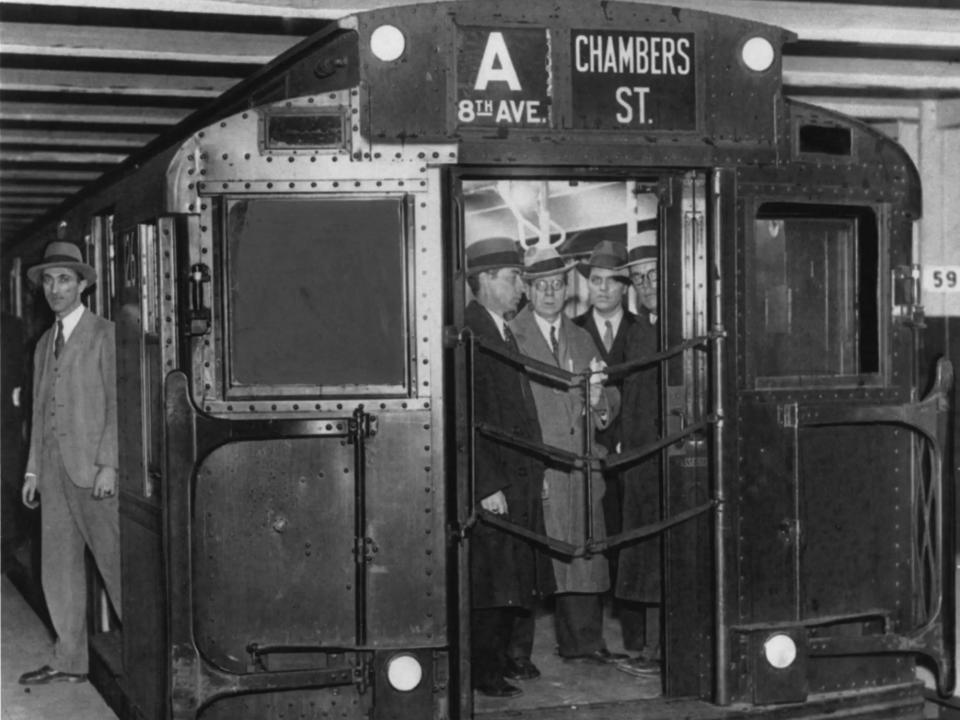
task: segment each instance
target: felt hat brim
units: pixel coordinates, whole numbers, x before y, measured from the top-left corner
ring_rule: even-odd
[[[48,256],[43,263],[34,266],[28,269],[26,273],[29,280],[36,285],[42,284],[42,275],[45,270],[53,268],[66,268],[75,271],[81,278],[87,282],[88,286],[96,284],[97,278],[97,272],[93,267],[85,263],[77,261],[67,256]]]

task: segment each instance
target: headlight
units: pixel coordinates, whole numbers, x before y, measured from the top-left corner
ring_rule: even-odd
[[[391,658],[387,664],[387,677],[390,684],[396,691],[407,692],[414,690],[421,682],[423,675],[423,670],[421,664],[412,654],[400,654]]]
[[[390,62],[396,60],[403,54],[405,47],[405,38],[403,34],[397,27],[390,25],[381,25],[372,32],[370,40],[371,51],[379,59],[385,62]]]
[[[765,71],[771,67],[775,58],[775,51],[770,41],[765,38],[757,36],[749,39],[743,46],[741,50],[742,59],[745,65],[750,69],[757,72],[761,72]]]
[[[765,658],[770,665],[778,669],[784,669],[792,665],[797,656],[797,648],[795,642],[788,635],[782,634],[774,634],[765,641],[763,646]]]

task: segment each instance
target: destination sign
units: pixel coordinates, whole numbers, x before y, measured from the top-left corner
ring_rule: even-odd
[[[488,28],[461,28],[459,51],[457,61],[457,85],[456,114],[458,126],[488,126],[541,127],[549,125],[551,105],[548,37],[546,29]]]
[[[664,33],[575,30],[571,32],[571,62],[572,122],[574,127],[583,129],[652,130],[695,131],[697,121],[694,35],[690,33]]]

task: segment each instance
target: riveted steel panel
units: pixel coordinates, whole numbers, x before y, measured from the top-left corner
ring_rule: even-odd
[[[198,469],[193,524],[193,565],[196,643],[210,661],[233,672],[245,672],[250,662],[247,645],[352,645],[355,640],[354,593],[354,484],[353,449],[341,438],[313,438],[231,443],[212,452]]]
[[[802,497],[800,576],[803,592],[801,612],[806,617],[852,614],[871,608],[881,608],[891,613],[897,623],[908,622],[911,608],[911,534],[913,525],[910,486],[911,440],[909,431],[892,426],[861,425],[841,427],[802,428],[799,439],[799,467]]]
[[[741,622],[796,620],[797,616],[797,579],[796,575],[797,525],[795,455],[795,428],[784,428],[777,422],[778,405],[764,404],[741,406],[739,425],[745,432],[739,439],[740,473],[736,483],[739,508],[737,527],[739,608]]]
[[[368,640],[377,647],[427,645],[443,642],[447,622],[444,611],[445,557],[442,516],[444,510],[443,477],[436,452],[431,414],[429,410],[404,413],[385,413],[378,416],[378,433],[366,443],[366,504],[368,547],[367,588]]]

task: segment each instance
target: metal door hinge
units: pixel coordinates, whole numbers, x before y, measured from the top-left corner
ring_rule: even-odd
[[[785,403],[777,406],[777,418],[779,426],[786,428],[794,428],[798,427],[798,407],[797,403]]]

